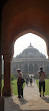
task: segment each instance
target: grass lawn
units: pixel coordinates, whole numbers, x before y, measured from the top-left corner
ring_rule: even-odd
[[[45,95],[49,95],[49,79],[45,79]],[[40,80],[36,79],[36,82],[39,88],[39,81]]]
[[[11,85],[13,94],[16,95],[18,94],[17,87],[17,80],[13,80],[12,82],[11,80]]]
[[[12,82],[11,80],[11,85],[13,94],[16,95],[18,94],[17,87],[17,80],[15,78]],[[45,95],[49,95],[49,79],[45,79]],[[36,79],[36,82],[39,88],[39,81],[40,80]],[[3,80],[2,82],[2,89],[3,87]],[[24,82],[23,87],[24,89],[25,84]]]

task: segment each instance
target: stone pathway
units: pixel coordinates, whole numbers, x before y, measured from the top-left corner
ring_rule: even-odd
[[[49,111],[49,97],[48,96],[42,97],[40,99],[39,95],[39,91],[36,83],[35,81],[32,85],[32,88],[29,83],[28,87],[26,86],[25,85],[24,92],[24,98],[18,99],[17,96],[8,97],[4,99],[5,101],[5,106],[4,111]]]

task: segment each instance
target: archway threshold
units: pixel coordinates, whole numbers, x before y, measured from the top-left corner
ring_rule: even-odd
[[[24,98],[22,98],[18,99],[17,96],[7,97],[5,99],[5,109],[4,107],[5,111],[49,111],[49,96],[42,97],[40,98],[39,94],[39,90],[35,81],[34,83],[33,81],[32,88],[29,83],[28,87],[26,86],[25,85],[24,92]]]

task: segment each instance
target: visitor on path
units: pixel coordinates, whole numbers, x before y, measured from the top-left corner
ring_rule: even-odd
[[[22,72],[21,74],[20,69],[17,69],[18,75],[17,83],[18,89],[18,98],[24,97],[23,96],[23,84],[25,81],[22,76]]]
[[[45,72],[44,72],[42,67],[41,66],[39,72],[38,70],[39,82],[39,86],[40,98],[41,96],[41,88],[43,88],[43,96],[44,98],[45,86]]]
[[[30,80],[30,86],[32,86],[32,81],[33,83],[32,77],[31,75]]]
[[[27,75],[26,80],[26,85],[28,86],[29,79]]]

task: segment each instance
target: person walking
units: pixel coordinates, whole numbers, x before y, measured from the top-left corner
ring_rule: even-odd
[[[28,75],[26,78],[26,85],[28,86],[29,79],[28,81]]]
[[[40,98],[41,96],[41,88],[43,88],[43,96],[44,98],[45,86],[45,72],[43,71],[43,67],[40,67],[40,70],[38,71],[39,81],[39,86]]]
[[[32,86],[32,81],[33,83],[32,79],[32,75],[30,78],[30,86]]]

